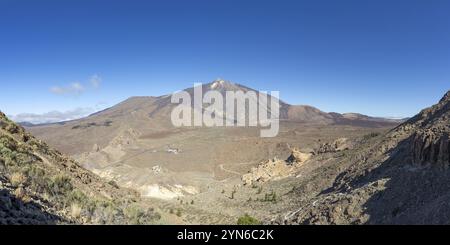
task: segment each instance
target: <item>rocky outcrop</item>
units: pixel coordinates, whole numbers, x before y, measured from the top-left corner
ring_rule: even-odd
[[[292,167],[288,165],[286,161],[280,160],[275,158],[262,163],[256,167],[252,168],[249,173],[242,176],[242,180],[245,185],[250,185],[255,182],[259,182],[261,183],[266,182],[270,180],[274,180],[289,176],[291,175],[292,171]]]
[[[330,153],[332,153],[350,149],[354,147],[354,145],[349,139],[345,138],[340,138],[330,143],[331,142],[324,143],[316,150],[317,154]]]
[[[294,148],[292,151],[291,155],[287,158],[286,162],[290,164],[296,164],[305,162],[311,158],[314,154],[313,152],[303,152],[298,149]]]
[[[450,146],[449,142],[450,126],[450,90],[436,105],[425,109],[411,119],[379,137],[370,137],[361,141],[360,144],[333,164],[348,163],[338,174],[331,186],[309,199],[302,200],[300,206],[271,223],[282,224],[449,224],[450,206],[447,201],[450,196],[450,164],[449,160]],[[332,152],[338,148],[331,145],[323,145],[321,152]]]
[[[450,90],[439,102],[439,103],[429,108],[422,110],[419,114],[400,126],[392,132],[392,135],[396,137],[400,135],[407,135],[408,137],[403,144],[405,146],[406,150],[399,155],[414,164],[425,165],[429,164],[438,165],[450,165],[450,142],[449,138],[450,130]]]
[[[450,130],[446,130],[438,131],[428,130],[424,131],[420,131],[416,133],[412,136],[411,142],[411,146],[412,160],[414,164],[435,164],[450,165],[450,145],[449,134]]]
[[[256,167],[252,168],[250,172],[242,176],[242,180],[245,185],[250,185],[255,182],[263,183],[269,181],[273,180],[277,180],[291,176],[297,171],[299,166],[311,159],[314,154],[310,152],[303,152],[297,149],[293,149],[291,154],[287,160],[282,160],[275,158],[262,163]]]

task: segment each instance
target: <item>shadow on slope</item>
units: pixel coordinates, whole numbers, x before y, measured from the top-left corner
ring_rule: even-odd
[[[66,222],[61,218],[44,210],[43,206],[35,202],[31,202],[25,203],[21,200],[12,195],[8,190],[4,189],[0,189],[0,224],[5,225],[52,225]]]
[[[414,148],[416,144],[414,134],[402,141],[384,155],[389,156],[386,160],[377,165],[376,161],[364,163],[364,168],[359,167],[353,174],[360,175],[349,182],[346,189],[359,191],[352,191],[352,195],[357,198],[367,199],[362,206],[365,214],[370,215],[365,224],[450,224],[450,196],[450,172],[448,168],[450,162],[437,162],[435,157],[432,154],[418,162],[414,155]],[[373,193],[366,187],[370,185],[378,190]],[[430,145],[428,151],[434,147]]]

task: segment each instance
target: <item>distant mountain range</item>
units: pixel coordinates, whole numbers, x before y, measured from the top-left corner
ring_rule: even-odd
[[[61,223],[104,224],[128,224],[157,222],[161,216],[134,192],[119,186],[133,189],[145,197],[165,199],[185,198],[181,205],[191,207],[183,210],[190,222],[211,223],[231,223],[237,214],[236,210],[244,212],[253,211],[266,223],[277,224],[449,224],[450,172],[450,90],[438,103],[406,121],[372,117],[355,113],[327,113],[310,106],[298,106],[280,102],[280,133],[278,137],[263,139],[250,128],[226,127],[204,128],[176,128],[171,124],[170,115],[175,105],[171,103],[169,95],[154,97],[132,97],[112,107],[78,120],[42,125],[25,124],[35,137],[0,113],[0,200],[8,205],[0,206],[0,221],[12,224],[57,224]],[[291,157],[304,158],[288,176],[263,182],[250,186],[241,185],[241,177],[264,159],[270,159],[260,170],[266,173],[264,167],[280,163],[278,156],[285,156],[287,152],[292,152],[282,169],[291,168]],[[221,80],[202,85],[204,91],[257,91],[241,85]],[[216,212],[219,208],[233,212],[223,215]],[[162,215],[174,216],[172,208]],[[59,152],[75,157],[77,162]],[[187,88],[185,92],[193,93],[193,88]]]
[[[376,117],[372,117],[357,113],[346,113],[342,114],[334,112],[326,113],[312,106],[304,105],[293,105],[280,101],[280,119],[306,123],[333,124],[345,124],[370,127],[385,126],[390,124],[401,123],[407,119],[400,119]],[[109,115],[112,111],[124,113],[127,111],[147,110],[151,108],[148,114],[150,119],[155,118],[161,119],[170,115],[170,111],[176,105],[171,103],[171,98],[169,94],[157,97],[150,96],[136,97],[132,97],[114,106],[92,114],[86,118],[92,118],[104,115]],[[241,91],[245,92],[252,91],[258,94],[260,93],[256,90],[243,85],[223,80],[217,80],[210,83],[201,85],[203,93],[213,90],[217,91],[224,95],[226,91]],[[17,122],[21,125],[25,127],[46,126],[54,124],[61,125],[86,119],[85,118],[80,119],[55,123],[35,124],[28,122]],[[193,99],[194,88],[188,88],[183,91],[188,92]],[[269,100],[273,97],[269,96]]]

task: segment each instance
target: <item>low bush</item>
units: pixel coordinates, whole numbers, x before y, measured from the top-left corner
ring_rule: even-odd
[[[64,195],[70,192],[73,188],[70,178],[64,175],[58,175],[49,180],[48,184],[47,182],[47,187],[50,195],[51,193],[53,196]]]
[[[245,215],[238,218],[237,225],[261,225],[261,222],[257,219],[247,214],[245,214]]]
[[[16,187],[21,186],[19,185],[24,185],[27,181],[27,176],[20,172],[14,172],[10,177],[10,181],[13,186]]]

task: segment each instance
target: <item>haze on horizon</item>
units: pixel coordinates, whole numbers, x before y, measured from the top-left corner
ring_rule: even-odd
[[[354,112],[383,117],[409,117],[436,101],[450,88],[450,31],[449,2],[444,0],[429,1],[378,1],[366,2],[353,0],[339,1],[269,1],[208,1],[204,0],[184,1],[86,1],[15,1],[7,0],[0,3],[0,29],[2,33],[0,52],[1,110],[10,115],[26,114],[40,120],[62,121],[81,117],[116,104],[131,96],[145,95],[159,96],[192,86],[194,82],[210,82],[218,77],[260,90],[280,91],[281,99],[291,104],[304,104],[313,106],[327,112]]]

